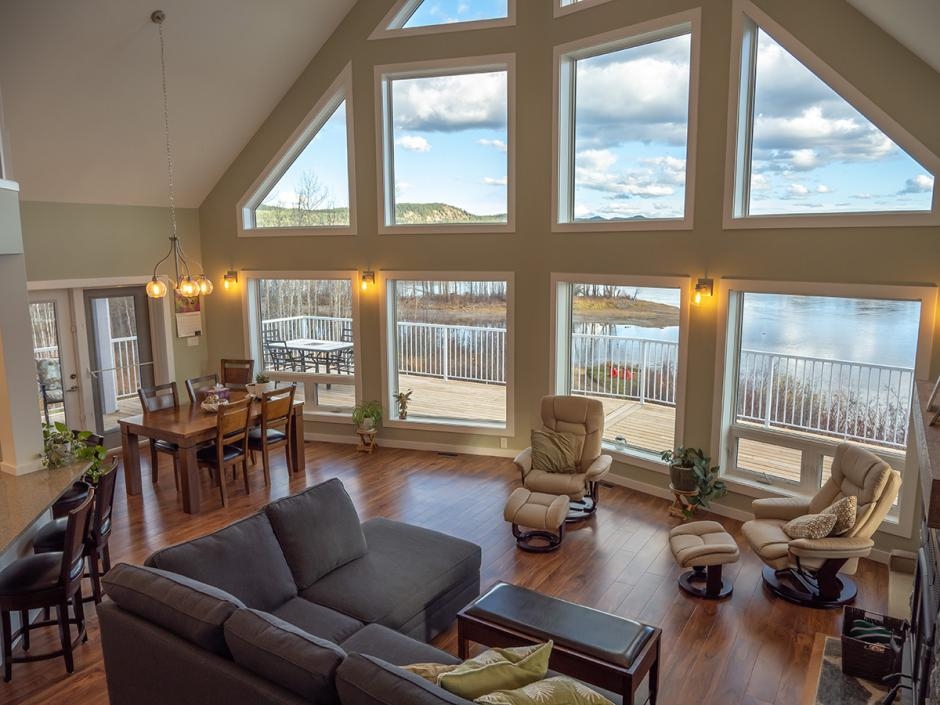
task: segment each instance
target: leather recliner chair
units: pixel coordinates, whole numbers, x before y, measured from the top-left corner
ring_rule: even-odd
[[[856,445],[844,443],[837,447],[832,465],[831,476],[811,500],[795,498],[757,499],[751,505],[756,518],[743,524],[742,531],[750,546],[766,565],[763,571],[763,581],[774,594],[795,603],[816,607],[834,607],[853,601],[857,592],[856,584],[847,576],[856,573],[858,559],[869,555],[874,545],[872,537],[893,504],[901,484],[900,474],[874,454]],[[787,522],[802,515],[819,513],[834,502],[849,495],[856,495],[858,504],[856,524],[844,534],[817,539],[791,539],[782,529]]]
[[[552,473],[532,468],[531,448],[525,449],[513,460],[521,472],[524,487],[534,492],[558,495],[567,495],[570,499],[569,510],[566,521],[570,523],[587,519],[597,510],[599,480],[610,471],[612,456],[601,454],[605,415],[602,403],[598,400],[579,396],[543,396],[540,405],[543,427],[552,431],[571,433],[583,438],[581,457],[576,464],[577,474]]]

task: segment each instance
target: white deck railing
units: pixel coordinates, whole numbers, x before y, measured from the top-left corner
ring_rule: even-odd
[[[896,448],[905,447],[913,376],[911,368],[745,350],[741,352],[736,420],[776,428],[784,428],[858,440]],[[626,399],[672,406],[676,404],[676,378],[678,366],[678,343],[630,337],[577,333],[572,336],[572,368],[571,391],[575,394]],[[398,373],[494,384],[506,383],[506,330],[490,327],[401,322],[397,324]],[[301,316],[264,320],[263,331],[276,331],[279,339],[306,338],[338,340],[351,329],[352,319],[317,316]]]

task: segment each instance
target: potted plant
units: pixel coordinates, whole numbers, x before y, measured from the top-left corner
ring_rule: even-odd
[[[400,420],[405,420],[407,417],[407,407],[411,397],[413,390],[409,390],[406,392],[399,392],[394,395],[394,397],[398,410],[398,416]]]
[[[84,481],[95,487],[105,469],[105,461],[107,457],[107,449],[98,443],[93,445],[88,442],[93,435],[91,431],[83,431],[73,432],[62,422],[56,422],[42,425],[43,445],[42,462],[45,468],[57,468],[75,462],[90,462],[83,476]]]
[[[76,461],[89,461],[90,463],[83,476],[86,482],[96,487],[101,477],[107,470],[105,463],[107,456],[107,449],[100,444],[91,445],[87,441],[93,434],[89,431],[82,431],[75,435],[75,440],[73,444],[73,454]]]
[[[359,403],[354,408],[352,412],[352,419],[358,430],[367,431],[378,428],[381,424],[383,416],[382,406],[379,401],[373,400]]]
[[[246,391],[253,396],[259,396],[263,393],[274,390],[276,383],[268,376],[262,372],[259,372],[255,377],[255,384],[246,384]]]
[[[708,470],[708,464],[710,460],[701,449],[681,446],[674,449],[663,451],[661,455],[662,460],[670,464],[670,480],[674,489],[685,492],[695,491],[698,487],[698,480],[695,472],[697,468],[704,471]]]
[[[708,458],[704,458],[706,462],[704,466],[695,466],[694,472],[698,494],[687,498],[687,506],[682,510],[686,518],[690,518],[694,513],[696,507],[707,508],[711,500],[719,498],[728,493],[724,481],[720,479],[720,470],[719,466],[708,467]]]

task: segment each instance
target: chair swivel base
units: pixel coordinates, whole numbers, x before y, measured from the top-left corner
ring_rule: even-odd
[[[517,524],[512,523],[512,533],[516,540],[516,544],[519,549],[529,552],[538,553],[545,553],[557,550],[560,546],[564,537],[564,523],[559,529],[557,533],[545,530],[535,530],[523,531]]]
[[[678,580],[680,588],[691,595],[707,599],[720,599],[730,596],[733,591],[733,583],[722,578],[722,565],[718,564],[706,567],[697,566],[681,575]]]
[[[597,503],[596,499],[588,495],[579,500],[571,500],[569,504],[569,510],[564,522],[571,524],[584,521],[592,517],[595,513],[597,509]]]
[[[854,601],[857,594],[857,586],[853,580],[847,576],[832,577],[824,583],[821,579],[818,584],[792,569],[776,570],[766,565],[762,572],[763,582],[771,592],[780,598],[799,605],[822,609],[839,607]]]

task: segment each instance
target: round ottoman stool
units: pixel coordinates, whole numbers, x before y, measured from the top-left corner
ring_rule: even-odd
[[[565,495],[558,496],[542,493],[532,492],[524,488],[516,488],[508,498],[504,511],[504,519],[512,524],[512,531],[518,547],[523,550],[533,552],[548,552],[556,550],[560,545],[564,536],[565,521],[569,506],[569,498]],[[528,527],[533,530],[522,531],[519,526]]]
[[[722,580],[722,565],[737,562],[739,558],[739,550],[734,538],[716,521],[698,521],[676,527],[670,531],[670,545],[674,558],[680,567],[693,569],[681,575],[678,581],[680,587],[690,594],[709,599],[719,599],[730,595],[733,590],[732,583]]]

